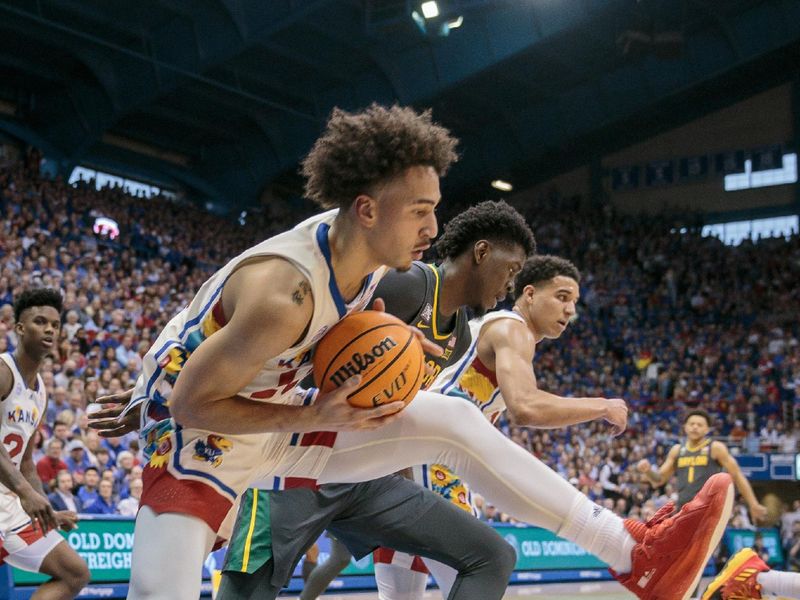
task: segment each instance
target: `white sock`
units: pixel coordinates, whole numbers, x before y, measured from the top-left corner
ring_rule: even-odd
[[[800,573],[770,570],[770,571],[759,573],[757,576],[757,581],[762,587],[762,594],[768,594],[793,598],[800,598]]]
[[[612,512],[592,502],[581,494],[577,494],[574,499],[567,517],[557,534],[562,537],[579,545],[604,561],[615,571],[620,574],[629,573],[632,568],[631,554],[636,542],[625,528],[622,519]]]

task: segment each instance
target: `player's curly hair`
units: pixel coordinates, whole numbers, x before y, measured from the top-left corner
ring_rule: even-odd
[[[533,233],[521,214],[514,208],[504,201],[484,201],[469,208],[452,219],[445,225],[443,233],[435,243],[435,250],[440,258],[455,258],[468,249],[477,241],[483,239],[497,243],[520,244],[528,257],[536,252],[536,243]]]
[[[515,298],[519,297],[524,289],[528,285],[535,285],[542,282],[550,280],[558,276],[563,276],[571,278],[580,284],[580,272],[572,262],[564,258],[552,255],[538,255],[528,259],[517,277],[515,285]]]
[[[36,288],[22,292],[16,299],[14,303],[14,311],[15,321],[19,322],[21,316],[25,310],[33,307],[46,306],[50,306],[54,308],[61,314],[63,310],[63,300],[60,291],[50,288]]]
[[[433,122],[430,111],[419,113],[410,108],[397,106],[386,107],[373,103],[364,111],[351,114],[335,107],[324,131],[302,163],[301,171],[306,179],[305,195],[325,208],[347,208],[360,193],[374,193],[374,186],[400,173],[408,167],[422,165],[431,167],[442,177],[457,158],[455,148],[458,142],[447,129]]]

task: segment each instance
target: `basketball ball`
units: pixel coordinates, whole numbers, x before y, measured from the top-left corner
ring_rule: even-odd
[[[357,389],[348,395],[348,401],[355,406],[368,408],[399,400],[408,404],[415,396],[422,384],[425,371],[424,355],[421,344],[405,324],[395,317],[383,312],[370,310],[350,314],[336,324],[316,345],[313,362],[313,373],[316,386],[324,393],[336,389],[352,376],[361,375],[361,381]]]

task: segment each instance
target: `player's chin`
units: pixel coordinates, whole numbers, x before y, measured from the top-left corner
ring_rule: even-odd
[[[410,263],[404,263],[400,265],[396,265],[392,267],[399,272],[405,272],[409,271],[412,265],[412,263],[408,262]]]

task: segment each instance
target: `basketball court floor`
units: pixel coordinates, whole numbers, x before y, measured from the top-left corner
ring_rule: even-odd
[[[617,582],[595,582],[522,586],[510,586],[503,600],[521,599],[526,597],[539,598],[554,598],[560,600],[584,600],[589,598],[599,600],[632,600],[636,597],[623,588]],[[320,597],[321,600],[379,600],[375,592],[368,593],[328,594]],[[424,600],[441,600],[441,596],[436,589],[425,592]],[[704,590],[712,578],[704,578],[701,582],[700,591]],[[296,596],[283,596],[280,598],[296,598]]]

